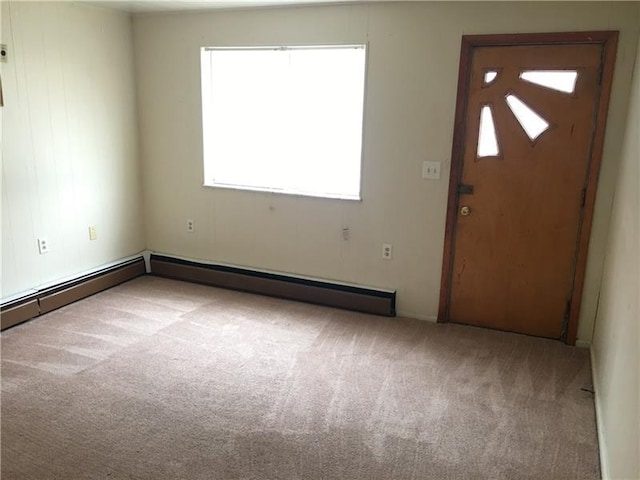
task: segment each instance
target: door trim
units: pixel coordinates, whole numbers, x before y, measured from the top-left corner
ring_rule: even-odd
[[[462,177],[465,132],[466,100],[469,88],[468,83],[473,50],[478,47],[495,46],[552,45],[573,44],[602,44],[602,65],[600,86],[595,113],[595,125],[588,162],[585,187],[585,199],[579,226],[571,302],[565,342],[570,345],[575,345],[586,266],[589,240],[595,202],[597,183],[603,151],[605,128],[610,96],[617,45],[618,31],[598,31],[596,32],[573,32],[517,34],[467,35],[462,37],[460,58],[449,186],[441,283],[438,317],[438,322],[448,322],[449,318],[455,233],[458,205],[458,186]]]

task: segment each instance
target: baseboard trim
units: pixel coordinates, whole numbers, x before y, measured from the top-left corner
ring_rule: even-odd
[[[429,315],[425,315],[413,312],[398,310],[397,312],[397,316],[400,317],[414,319],[432,323],[437,323],[437,316]]]
[[[25,296],[0,305],[0,328],[4,330],[18,324],[109,288],[139,276],[145,274],[145,260],[140,256],[86,275],[39,290]]]
[[[159,276],[219,287],[276,297],[386,316],[395,316],[395,306],[396,292],[341,284],[252,270],[224,265],[208,264],[161,255],[152,254],[150,258],[151,274]]]
[[[114,286],[141,275],[145,274],[144,261],[141,259],[129,264],[121,266],[115,269],[107,271],[83,280],[65,288],[58,289],[39,298],[41,314],[47,313],[51,311]]]
[[[592,383],[594,394],[594,400],[597,436],[598,440],[600,465],[600,478],[606,480],[610,478],[609,471],[607,446],[604,437],[601,408],[599,398],[599,381],[595,365],[595,353],[592,345],[590,348],[590,355],[592,378]]]
[[[18,324],[40,315],[39,305],[37,299],[25,299],[24,301],[16,303],[9,307],[2,307],[0,314],[0,327],[2,330]]]

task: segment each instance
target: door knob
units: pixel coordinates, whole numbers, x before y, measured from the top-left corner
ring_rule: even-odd
[[[471,212],[471,210],[469,206],[462,206],[460,209],[460,215],[465,216],[469,216]]]

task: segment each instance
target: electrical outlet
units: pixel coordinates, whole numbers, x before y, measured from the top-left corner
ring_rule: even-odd
[[[432,161],[424,161],[422,169],[422,179],[440,179],[441,163]]]
[[[89,231],[89,236],[90,240],[97,240],[97,227],[94,225],[88,227]]]
[[[50,249],[50,245],[47,237],[41,237],[37,239],[39,254],[44,254],[48,253]]]
[[[382,247],[382,258],[386,260],[391,260],[392,258],[392,254],[393,246],[390,244],[383,244]]]
[[[350,238],[350,230],[348,226],[342,228],[342,238],[344,241],[348,241]]]
[[[187,219],[186,224],[187,232],[194,232],[195,227],[193,219]]]

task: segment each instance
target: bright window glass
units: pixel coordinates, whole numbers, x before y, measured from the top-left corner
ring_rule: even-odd
[[[484,80],[484,84],[487,85],[491,84],[497,77],[498,73],[499,72],[491,70],[486,72],[485,71]]]
[[[335,198],[360,199],[366,49],[364,45],[322,47],[234,48],[202,48],[201,53],[203,119],[204,185],[278,192]]]
[[[525,71],[520,74],[520,78],[528,82],[565,93],[573,93],[575,90],[576,81],[578,76],[578,71]]]
[[[533,142],[550,127],[549,123],[514,94],[507,94],[506,99],[507,103],[512,112],[526,133]]]
[[[484,105],[481,110],[477,151],[477,155],[479,158],[499,155],[499,149],[495,126],[492,111],[490,106]]]

